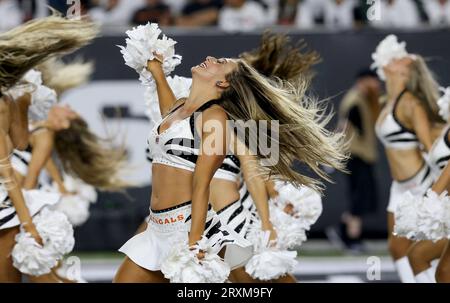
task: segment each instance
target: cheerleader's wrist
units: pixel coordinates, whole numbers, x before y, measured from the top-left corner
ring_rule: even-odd
[[[267,231],[267,230],[271,230],[273,229],[273,225],[270,221],[268,222],[262,222],[261,225],[262,230]]]

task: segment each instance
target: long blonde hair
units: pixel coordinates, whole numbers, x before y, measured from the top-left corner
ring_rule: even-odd
[[[94,66],[93,62],[85,61],[81,59],[76,59],[66,63],[58,58],[52,58],[37,66],[37,70],[41,71],[44,85],[53,88],[59,96],[68,90],[84,84],[88,82],[94,70]]]
[[[0,89],[8,89],[17,83],[27,71],[53,56],[72,52],[81,47],[87,44],[95,38],[98,32],[98,28],[95,24],[84,19],[77,20],[64,18],[54,13],[53,15],[45,18],[30,21],[20,26],[0,35]]]
[[[267,77],[277,77],[284,80],[290,81],[294,81],[300,76],[313,78],[312,67],[321,61],[320,55],[315,51],[307,49],[307,44],[302,40],[293,45],[289,37],[284,34],[278,34],[267,31],[263,34],[259,47],[251,51],[242,53],[239,57],[244,60],[261,74]]]
[[[329,166],[344,172],[344,163],[347,157],[345,152],[344,135],[328,131],[325,127],[331,119],[331,115],[327,115],[324,108],[315,101],[306,97],[305,92],[309,84],[308,79],[299,77],[295,83],[283,81],[278,79],[269,79],[263,76],[243,60],[237,60],[237,68],[227,76],[230,86],[223,93],[220,99],[222,106],[227,112],[231,119],[246,121],[253,120],[257,122],[279,120],[279,130],[277,134],[279,147],[279,160],[270,166],[265,167],[264,174],[296,184],[309,186],[317,190],[322,190],[322,183],[293,169],[294,161],[306,164],[316,175],[330,182],[330,178],[320,165]],[[253,151],[261,160],[266,158],[258,145],[258,150]],[[246,134],[244,141],[249,148],[249,138]],[[271,134],[272,129],[269,122],[268,133]],[[270,139],[272,135],[263,139]],[[263,135],[258,131],[258,135]]]
[[[437,101],[440,98],[439,85],[421,55],[415,55],[415,59],[411,62],[409,76],[406,87],[410,93],[420,100],[426,111],[430,121],[434,122],[445,123],[445,122],[440,116]]]
[[[90,131],[87,123],[82,118],[78,118],[72,121],[69,128],[55,133],[55,146],[58,156],[62,163],[64,171],[79,178],[85,182],[101,190],[114,191],[118,191],[130,186],[130,184],[124,181],[121,176],[125,167],[126,157],[125,147],[121,146],[113,146],[112,140],[100,138]]]

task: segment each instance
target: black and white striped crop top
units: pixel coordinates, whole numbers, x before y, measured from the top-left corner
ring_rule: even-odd
[[[195,128],[195,114],[174,123],[166,130],[160,133],[159,132],[160,125],[164,122],[168,115],[158,124],[153,127],[147,141],[148,147],[146,151],[147,159],[154,164],[161,164],[194,172],[199,152],[200,138]],[[238,179],[240,172],[240,164],[238,158],[230,154],[225,159],[221,166],[216,172],[213,178],[223,179],[233,181]],[[197,113],[203,111],[218,102],[213,100],[206,103],[196,111]],[[171,112],[173,112],[183,105],[180,105]]]
[[[450,126],[447,126],[442,132],[440,136],[436,140],[433,145],[428,154],[428,158],[430,166],[437,171],[442,171],[450,159],[450,142],[448,138],[450,131]]]
[[[410,130],[403,126],[397,118],[395,112],[398,104],[402,97],[407,91],[405,88],[400,94],[395,101],[392,110],[385,116],[383,120],[378,120],[375,128],[377,136],[384,146],[385,148],[401,150],[414,149],[419,147],[420,143],[414,131]]]

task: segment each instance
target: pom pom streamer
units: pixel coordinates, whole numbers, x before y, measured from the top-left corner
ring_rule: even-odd
[[[174,244],[178,242],[169,253],[167,257],[161,266],[161,271],[168,280],[173,283],[222,283],[226,281],[230,273],[230,268],[218,255],[218,248],[212,248],[208,243],[207,238],[203,237],[196,246],[191,249],[185,241],[174,241]],[[204,255],[203,259],[198,259],[197,255],[199,251],[203,251]]]
[[[23,230],[16,236],[16,244],[13,249],[12,254],[13,264],[17,269],[23,273],[35,276],[40,276],[49,273],[51,269],[57,265],[58,260],[62,259],[63,255],[70,253],[74,246],[74,242],[73,229],[66,216],[62,213],[45,208],[40,213],[33,218],[36,228],[43,241],[44,245],[40,246],[31,235]]]
[[[15,236],[16,243],[12,251],[13,266],[23,273],[34,276],[41,276],[50,273],[51,269],[57,265],[58,261],[58,254],[52,250],[39,245],[31,235],[32,234],[27,233],[22,229],[20,233]]]
[[[430,240],[435,242],[449,237],[450,216],[449,212],[450,208],[450,199],[446,191],[439,195],[429,189],[424,197],[415,197],[409,192],[404,194],[402,202],[399,204],[395,214],[396,225],[394,227],[394,235],[401,236],[414,240]]]
[[[439,107],[439,113],[442,118],[446,121],[448,121],[450,114],[450,87],[445,88],[441,87],[440,90],[443,94],[439,100],[438,99],[437,103]]]
[[[391,34],[389,35],[379,43],[375,51],[372,55],[373,63],[371,66],[371,68],[376,70],[378,75],[382,80],[386,80],[386,77],[383,68],[390,63],[393,59],[400,59],[409,56],[409,55],[406,49],[406,42],[398,42],[397,36]]]
[[[155,57],[154,53],[162,55],[164,59],[162,66],[165,75],[170,74],[181,62],[182,57],[175,54],[174,46],[177,42],[163,35],[160,39],[161,31],[156,23],[149,23],[146,25],[140,25],[126,32],[128,37],[126,40],[126,46],[119,46],[126,65],[136,70],[136,71],[140,76],[140,81],[145,85],[154,85],[154,80],[147,68],[147,62],[154,59]]]
[[[52,208],[65,214],[71,224],[75,227],[83,225],[89,218],[90,214],[90,204],[97,202],[97,193],[94,187],[85,183],[79,179],[66,174],[63,176],[64,182],[64,186],[66,190],[75,194],[64,195],[59,203]],[[58,185],[55,182],[51,185],[47,184],[42,187],[42,190],[59,193]]]
[[[70,176],[71,175],[64,174],[63,179],[65,188],[70,192],[76,193],[76,194],[80,196],[80,198],[85,200],[91,203],[95,203],[97,200],[97,193],[96,189],[92,186],[82,181],[81,179]]]
[[[55,91],[46,86],[42,85],[42,75],[40,71],[35,70],[31,70],[25,74],[20,83],[13,87],[8,90],[7,92],[13,99],[17,99],[28,93],[31,94],[31,104],[29,108],[29,119],[36,121],[47,119],[46,118],[51,107],[57,103],[57,96]]]
[[[89,218],[90,214],[89,207],[90,209],[90,203],[86,200],[77,195],[64,195],[59,203],[55,205],[54,210],[60,211],[66,215],[70,223],[75,227],[83,225]]]
[[[276,279],[286,275],[287,274],[293,272],[297,263],[296,259],[297,255],[296,251],[281,250],[269,242],[270,232],[266,231],[260,231],[254,244],[255,255],[247,262],[245,268],[246,272],[254,278],[265,281]]]
[[[308,230],[318,219],[322,213],[323,209],[321,196],[315,191],[308,187],[304,186],[297,188],[293,185],[288,183],[277,181],[275,187],[279,194],[278,200],[276,198],[276,204],[280,209],[284,210],[287,205],[291,204],[293,208],[292,216],[299,219],[302,223],[301,224]]]
[[[277,207],[271,206],[270,209],[270,219],[277,233],[277,244],[278,248],[283,249],[291,249],[297,247],[301,245],[307,240],[306,231],[310,227],[305,225],[303,221],[292,216],[286,213]]]

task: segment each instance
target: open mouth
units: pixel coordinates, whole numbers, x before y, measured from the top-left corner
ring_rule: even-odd
[[[207,68],[207,64],[204,62],[199,65],[201,68]]]

